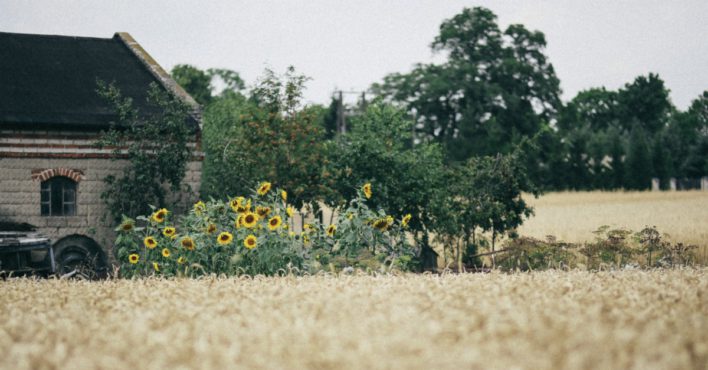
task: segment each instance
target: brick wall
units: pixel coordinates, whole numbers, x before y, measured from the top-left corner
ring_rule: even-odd
[[[91,138],[67,135],[60,138],[56,135],[47,135],[48,139],[39,138],[35,133],[24,133],[0,131],[0,220],[24,222],[37,226],[39,231],[47,235],[55,242],[66,236],[76,234],[84,235],[93,239],[103,247],[109,259],[113,262],[112,243],[115,237],[112,222],[100,197],[104,187],[103,179],[110,174],[120,175],[122,169],[128,162],[124,160],[112,161],[106,153],[101,153],[95,148],[91,148]],[[76,178],[80,176],[77,186],[77,207],[75,216],[41,216],[40,203],[40,185],[43,178],[54,169],[57,175],[64,174]],[[185,196],[182,208],[196,200],[201,180],[201,161],[196,160],[188,164],[185,182],[192,188],[192,193]],[[56,140],[72,142],[65,147],[52,147],[50,143]]]

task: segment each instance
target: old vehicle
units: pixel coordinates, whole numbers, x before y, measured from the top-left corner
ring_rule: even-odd
[[[11,276],[26,275],[30,274],[47,276],[56,273],[56,265],[52,245],[49,239],[39,234],[30,226],[26,224],[5,224],[0,225],[0,276],[4,277]]]

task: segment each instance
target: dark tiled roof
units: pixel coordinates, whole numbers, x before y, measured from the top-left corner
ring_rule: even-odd
[[[125,42],[121,35],[131,37],[126,34],[117,34],[111,39],[5,33],[0,33],[0,125],[59,126],[69,128],[104,128],[116,117],[109,104],[96,93],[98,80],[116,84],[124,96],[133,97],[133,102],[140,111],[149,111],[145,101],[149,84],[155,82],[165,87],[165,78],[158,79],[148,68],[158,69],[166,75],[152,59],[153,66],[146,65]]]

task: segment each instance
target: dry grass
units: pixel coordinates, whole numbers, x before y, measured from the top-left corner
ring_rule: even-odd
[[[0,283],[0,368],[13,369],[100,368],[104,369],[227,368],[283,369],[300,368],[327,369],[430,369],[435,368],[504,369],[705,369],[708,364],[708,269],[602,272],[543,272],[507,275],[497,274],[374,276],[331,276],[240,279],[167,280],[112,280],[94,283],[51,280],[10,280]]]
[[[614,228],[628,228],[636,232],[647,226],[656,226],[660,232],[669,234],[672,241],[698,245],[701,249],[697,252],[699,261],[708,262],[708,192],[693,191],[683,192],[573,192],[549,193],[537,199],[529,198],[529,203],[535,207],[535,215],[518,230],[521,235],[545,239],[545,235],[553,235],[564,241],[579,242],[594,240],[592,232],[602,225],[608,225]]]

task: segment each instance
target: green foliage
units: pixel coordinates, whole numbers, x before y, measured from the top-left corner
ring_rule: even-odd
[[[443,22],[431,48],[448,53],[448,60],[442,65],[417,65],[411,73],[386,75],[382,84],[376,84],[371,88],[377,93],[403,105],[416,119],[416,131],[420,140],[433,140],[443,145],[448,162],[459,162],[476,155],[494,155],[498,153],[510,153],[522,138],[534,136],[555,114],[559,106],[559,82],[552,67],[543,52],[546,42],[542,32],[527,30],[523,25],[511,25],[502,33],[497,24],[496,15],[487,8],[467,9]]]
[[[533,210],[523,199],[522,192],[538,193],[536,187],[530,182],[524,165],[519,157],[520,149],[511,154],[470,158],[464,165],[450,170],[447,177],[449,181],[446,190],[450,193],[437,207],[435,228],[445,245],[452,247],[460,270],[464,254],[473,245],[472,251],[476,251],[477,231],[491,232],[491,248],[493,252],[497,240],[520,225],[525,217],[529,217]]]
[[[199,69],[193,66],[184,64],[177,64],[171,71],[172,78],[182,87],[199,103],[203,105],[208,105],[218,98],[228,98],[240,95],[240,91],[244,89],[245,85],[239,74],[233,70],[211,68],[205,71]],[[219,96],[212,95],[216,89],[213,82],[218,82],[224,86]]]
[[[122,176],[118,177],[111,175],[105,178],[106,188],[101,196],[115,220],[119,221],[122,214],[133,216],[147,212],[149,203],[164,207],[169,189],[174,195],[179,196],[187,164],[192,154],[187,144],[194,134],[195,127],[189,127],[188,120],[191,110],[182,100],[169,94],[155,84],[151,85],[148,96],[148,103],[151,108],[145,112],[138,112],[133,106],[130,98],[124,98],[115,86],[99,82],[99,94],[113,105],[118,117],[107,132],[103,132],[97,143],[99,147],[108,146],[115,148],[112,160],[126,159],[130,164],[124,168]]]
[[[431,230],[433,204],[439,203],[446,183],[442,152],[438,145],[422,143],[411,148],[411,121],[407,119],[404,112],[379,101],[369,105],[365,113],[354,120],[352,131],[330,143],[328,150],[330,157],[325,174],[334,193],[325,200],[329,205],[335,207],[341,206],[342,200],[353,196],[357,190],[356,184],[369,181],[377,190],[370,201],[373,208],[386,208],[396,219],[410,213],[414,216],[409,227],[424,250],[424,257],[430,255],[427,237]],[[432,264],[427,260],[426,266]]]
[[[208,159],[205,170],[203,196],[222,197],[246,192],[249,186],[248,182],[254,178],[269,178],[278,186],[288,189],[293,203],[298,208],[327,192],[321,169],[326,163],[321,124],[321,113],[317,107],[300,107],[300,101],[306,77],[299,75],[291,66],[283,77],[268,70],[253,90],[249,99],[225,99],[210,106],[205,113],[204,122],[205,151]]]
[[[242,275],[274,275],[288,273],[314,273],[321,270],[338,271],[353,267],[378,271],[409,270],[413,267],[411,262],[415,252],[405,238],[406,221],[395,219],[381,210],[374,212],[368,208],[364,191],[360,189],[355,198],[340,210],[341,217],[328,226],[320,223],[307,224],[301,233],[292,232],[292,209],[286,202],[280,189],[271,190],[271,183],[261,183],[248,198],[237,197],[227,201],[212,200],[195,204],[191,212],[178,220],[167,209],[153,209],[151,216],[140,216],[136,220],[126,217],[117,229],[118,235],[116,242],[117,257],[121,265],[121,274],[125,277],[159,274],[165,276],[197,276],[209,274]]]
[[[625,176],[626,174],[625,184],[626,188],[640,190],[647,189],[651,185],[652,169],[651,152],[644,129],[638,126],[631,133],[626,161]]]

